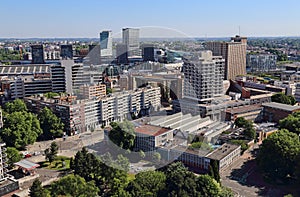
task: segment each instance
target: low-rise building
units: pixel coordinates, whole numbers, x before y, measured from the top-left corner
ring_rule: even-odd
[[[235,121],[236,118],[243,117],[247,120],[250,120],[255,122],[260,120],[263,107],[262,108],[261,104],[256,104],[258,105],[251,105],[239,107],[232,108],[225,110],[225,120],[228,121]]]
[[[226,143],[224,144],[207,155],[206,156],[207,159],[217,161],[218,163],[220,173],[221,172],[228,167],[235,161],[240,157],[241,151],[241,147],[240,145],[228,144]]]
[[[145,124],[143,125],[136,125],[135,128],[136,138],[135,145],[135,149],[138,150],[142,150],[145,152],[150,152],[156,150],[156,148],[163,145],[168,142],[173,140],[173,130],[168,128],[161,127],[152,125]]]
[[[262,104],[263,108],[263,120],[269,122],[274,122],[279,123],[279,121],[285,118],[289,115],[295,112],[299,112],[300,110],[300,106],[293,106],[285,104],[273,102],[269,102],[271,103],[264,103]]]

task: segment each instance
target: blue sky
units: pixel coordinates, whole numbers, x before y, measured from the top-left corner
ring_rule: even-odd
[[[16,37],[20,38],[33,37],[98,37],[98,33],[102,30],[107,29],[111,29],[115,35],[118,35],[122,27],[143,27],[142,36],[147,37],[165,37],[169,35],[172,37],[181,37],[186,35],[193,37],[227,37],[232,36],[238,33],[238,27],[241,26],[241,34],[245,36],[300,36],[300,1],[296,0],[83,0],[3,0],[0,4],[0,37]]]

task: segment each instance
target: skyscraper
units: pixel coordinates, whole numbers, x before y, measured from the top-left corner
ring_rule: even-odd
[[[140,55],[139,42],[139,29],[131,28],[123,28],[122,32],[123,44],[125,44],[127,48],[128,54],[128,56],[138,56]]]
[[[45,63],[44,58],[44,49],[43,45],[33,45],[31,46],[32,54],[32,63],[35,64],[43,64]]]
[[[60,55],[62,59],[73,59],[73,48],[71,44],[67,44],[69,45],[63,45],[59,46],[61,47],[61,50]]]
[[[146,61],[155,61],[154,52],[154,45],[152,44],[145,44],[143,45],[142,46],[142,52],[143,60]]]
[[[109,57],[113,55],[112,50],[112,31],[102,31],[100,34],[100,43],[101,53],[101,57]]]
[[[128,62],[128,52],[126,44],[120,43],[119,42],[116,46],[116,50],[117,62],[119,64],[127,64]]]
[[[224,71],[225,76],[224,76],[226,80],[234,79],[232,80],[234,80],[237,75],[245,75],[246,73],[246,54],[247,42],[247,38],[245,37],[236,36],[231,38],[231,42],[208,42],[206,47],[207,49],[212,51],[214,56],[222,56],[225,60],[225,73]]]
[[[221,96],[223,93],[223,86],[224,68],[225,60],[220,56],[213,56],[211,51],[201,51],[200,53],[194,54],[190,57],[184,59],[184,63],[182,69],[183,74],[184,72],[184,83],[183,94],[184,98],[186,98],[200,102],[206,102],[211,100],[215,97]]]
[[[100,45],[90,44],[89,47],[89,52],[87,56],[85,58],[85,63],[88,65],[100,65],[101,63],[101,52]]]

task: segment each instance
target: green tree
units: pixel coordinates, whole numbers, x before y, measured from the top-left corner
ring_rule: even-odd
[[[140,150],[139,153],[140,158],[143,159],[147,156],[145,154],[144,151]]]
[[[245,128],[243,132],[243,134],[246,138],[251,140],[255,139],[256,135],[256,132],[253,126],[253,123],[249,121]]]
[[[247,138],[253,140],[251,139],[255,139],[256,135],[256,132],[253,125],[253,122],[251,121],[246,120],[244,117],[240,117],[235,120],[235,124],[237,127],[241,127],[244,128],[243,135]]]
[[[246,142],[245,140],[230,140],[229,143],[236,144],[237,145],[241,145],[241,154],[243,154],[249,147],[249,146]]]
[[[49,108],[46,107],[39,113],[38,118],[40,122],[41,126],[41,127],[43,131],[43,135],[44,139],[52,139],[52,137],[61,137],[63,134],[64,125],[61,121],[61,119],[56,116]]]
[[[141,172],[136,175],[135,180],[134,180],[128,184],[127,191],[133,196],[139,196],[144,197],[153,196],[162,196],[165,188],[165,184],[166,178],[165,174],[163,172],[155,171],[144,171],[146,172]]]
[[[49,149],[48,147],[45,151],[45,156],[46,160],[47,160],[51,163],[56,159],[59,147],[58,146],[56,142],[52,142]]]
[[[220,195],[220,197],[234,197],[234,195],[233,191],[229,188],[222,186],[221,190],[222,188]]]
[[[14,167],[14,163],[15,163],[19,161],[22,159],[22,155],[16,148],[12,147],[7,147],[7,148],[6,152],[8,161],[7,162],[8,166],[10,169]]]
[[[288,175],[293,176],[296,170],[296,165],[297,157],[300,153],[300,144],[298,135],[287,130],[283,129],[273,134],[265,140],[263,142],[260,149],[257,157],[257,161],[258,165],[268,177],[275,179],[285,179]]]
[[[4,109],[5,112],[9,114],[16,112],[22,112],[26,111],[27,113],[27,108],[23,100],[17,99],[16,98],[13,102],[9,102],[5,104]]]
[[[61,96],[57,93],[53,92],[49,92],[44,94],[45,97],[51,99],[49,98],[53,98],[57,96]]]
[[[297,101],[294,96],[290,95],[288,96],[290,100],[290,104],[293,105],[294,105],[298,102]]]
[[[166,191],[167,195],[171,197],[176,196],[176,197],[191,196],[197,196],[196,180],[196,176],[191,172],[190,172],[185,168],[181,162],[176,162],[167,166],[164,170],[164,172],[166,176]]]
[[[194,149],[199,149],[209,151],[213,150],[212,146],[207,143],[203,142],[193,142],[189,147],[189,148]]]
[[[299,135],[300,133],[300,112],[295,112],[297,113],[294,113],[283,119],[279,121],[279,125],[280,129],[286,129],[290,131],[291,132],[295,133]]]
[[[109,139],[118,146],[126,150],[128,149],[133,150],[135,138],[134,125],[128,121],[123,121],[125,122],[113,122],[111,123],[112,129],[109,133]]]
[[[50,195],[49,191],[43,188],[42,185],[41,181],[39,179],[35,179],[32,185],[29,190],[29,196],[32,197],[50,197]]]
[[[201,175],[196,178],[196,186],[198,194],[198,195],[206,197],[216,196],[220,196],[222,189],[219,183],[214,179],[208,175]]]
[[[271,98],[272,102],[282,103],[285,104],[290,105],[294,105],[296,102],[295,98],[292,96],[288,96],[283,93],[276,93],[278,94],[274,94]]]
[[[68,175],[55,182],[51,184],[51,195],[55,197],[63,195],[67,196],[94,197],[98,196],[98,192],[99,190],[95,185],[93,181],[89,182],[86,182],[85,179],[77,175]]]
[[[218,182],[220,182],[220,178],[219,169],[218,161],[214,160],[212,160],[210,161],[209,170],[209,175]]]
[[[37,138],[42,132],[39,121],[36,116],[30,113],[25,111],[21,112],[17,111],[12,113],[5,116],[4,123],[1,133],[0,132],[1,137],[8,146],[18,148],[25,148],[25,146],[29,144],[33,144],[36,140]]]
[[[154,154],[153,152],[152,159],[154,162],[160,162],[161,161],[161,157],[160,153],[156,152]]]
[[[243,117],[239,117],[235,120],[234,124],[238,127],[245,127],[248,123],[248,121]]]

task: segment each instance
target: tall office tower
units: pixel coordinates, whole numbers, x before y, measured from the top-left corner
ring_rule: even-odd
[[[33,45],[31,46],[32,54],[32,63],[35,64],[43,64],[45,63],[44,58],[44,49],[43,45]]]
[[[60,57],[63,59],[73,59],[73,46],[71,45],[62,45],[60,46],[61,48]]]
[[[237,75],[245,75],[246,73],[246,54],[247,42],[247,38],[245,37],[236,36],[236,37],[231,38],[231,42],[208,42],[206,47],[207,49],[212,51],[214,56],[222,56],[225,60],[225,73],[224,71],[225,76],[224,76],[226,80],[234,79],[232,80],[234,80]]]
[[[128,56],[138,56],[140,55],[139,42],[139,29],[131,28],[123,28],[122,32],[123,44],[125,44],[127,47],[128,52]]]
[[[120,43],[116,45],[116,49],[117,63],[120,64],[127,64],[128,62],[128,54],[127,45],[122,43]]]
[[[101,53],[101,57],[109,57],[113,55],[112,50],[112,31],[102,31],[100,34],[100,43]]]
[[[87,56],[85,58],[85,63],[89,65],[100,65],[101,63],[101,52],[100,45],[96,45],[93,44],[89,45],[89,52]]]
[[[184,98],[195,100],[198,102],[206,102],[211,100],[216,97],[223,95],[223,84],[224,70],[225,60],[220,56],[213,56],[211,51],[201,51],[200,53],[194,54],[190,57],[184,59],[184,63],[182,69],[183,74],[184,72],[184,85],[183,92]]]
[[[152,44],[144,44],[142,47],[142,52],[143,60],[146,61],[155,61],[154,52],[154,45]]]

